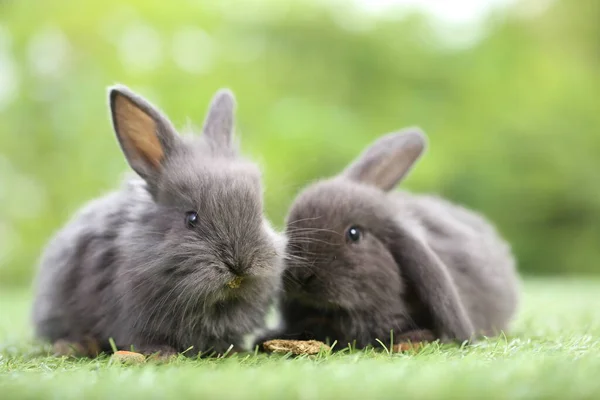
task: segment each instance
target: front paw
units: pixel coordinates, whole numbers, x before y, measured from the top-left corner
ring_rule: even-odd
[[[143,345],[141,346],[134,346],[134,350],[139,353],[142,354],[152,361],[158,361],[162,362],[170,360],[177,357],[178,351],[172,347],[167,345]]]
[[[90,357],[91,358],[96,357],[100,354],[101,350],[99,342],[95,339],[87,336],[79,340],[59,339],[53,343],[54,356],[86,357]]]
[[[400,335],[395,338],[397,343],[406,342],[416,343],[423,342],[432,342],[438,339],[433,332],[429,330],[425,329],[420,329],[406,332]]]
[[[427,343],[435,341],[437,339],[433,332],[424,329],[422,330],[416,330],[407,332],[400,335],[395,339],[396,344],[394,344],[392,351],[395,352],[404,352],[413,350],[417,350]]]

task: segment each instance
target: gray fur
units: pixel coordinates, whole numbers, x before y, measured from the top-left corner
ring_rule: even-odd
[[[41,259],[33,316],[37,335],[52,342],[63,340],[78,343],[89,337],[99,342],[102,349],[108,349],[108,339],[112,337],[120,348],[134,347],[143,352],[168,349],[183,351],[193,346],[191,354],[213,351],[222,353],[230,347],[246,349],[254,343],[250,339],[263,331],[268,313],[276,304],[281,284],[283,241],[270,227],[263,215],[261,177],[258,167],[238,156],[230,141],[215,138],[231,137],[233,128],[233,94],[219,91],[204,123],[211,135],[185,137],[177,134],[170,123],[155,107],[123,87],[112,87],[109,94],[114,127],[124,152],[131,166],[143,179],[135,177],[127,180],[121,189],[89,203],[51,240]],[[157,166],[127,138],[127,130],[143,135],[156,135],[164,151],[164,160]],[[117,96],[123,96],[136,111],[141,110],[156,123],[156,132],[136,132],[140,125],[115,109]],[[186,226],[185,213],[192,210],[198,213],[199,223],[191,229]],[[239,288],[230,288],[227,284],[237,276],[244,278]]]
[[[431,332],[443,340],[470,340],[481,334],[491,335],[507,329],[517,307],[519,286],[514,260],[509,247],[489,222],[476,213],[437,197],[390,191],[406,174],[425,149],[425,135],[415,127],[379,139],[339,176],[318,182],[305,189],[295,200],[287,217],[288,259],[284,280],[286,289],[285,313],[287,335],[294,338],[336,339],[342,347],[355,341],[359,347],[376,344],[376,338],[388,344],[393,329],[395,338],[413,332]],[[352,242],[345,235],[350,226],[358,226],[363,234],[359,242]]]

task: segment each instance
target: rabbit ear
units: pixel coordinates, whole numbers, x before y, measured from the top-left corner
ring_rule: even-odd
[[[407,174],[423,152],[426,146],[425,134],[417,127],[405,129],[395,133],[388,134],[378,139],[357,158],[342,174],[349,179],[377,187],[385,191],[389,191],[399,183]]]
[[[397,225],[393,230],[394,236],[389,246],[402,274],[414,289],[419,299],[425,306],[432,318],[439,335],[454,340],[463,341],[471,339],[474,333],[472,324],[464,308],[455,285],[446,266],[431,249],[428,245],[404,228]]]
[[[164,160],[174,148],[177,137],[171,123],[153,106],[148,102],[135,94],[126,87],[120,85],[109,88],[109,100],[113,127],[121,147],[130,166],[135,171],[143,178],[151,181],[155,179],[159,173]]]
[[[220,89],[214,96],[212,100],[204,123],[203,132],[211,140],[220,147],[227,148],[231,146],[234,126],[234,116],[236,104],[234,95],[229,89]]]

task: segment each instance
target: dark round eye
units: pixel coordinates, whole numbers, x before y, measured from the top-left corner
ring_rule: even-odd
[[[361,231],[358,227],[354,226],[352,226],[347,230],[346,235],[349,241],[354,242],[358,242],[360,239],[362,235]]]
[[[198,216],[197,212],[193,211],[190,211],[185,214],[185,218],[186,226],[191,229],[191,228],[195,227],[195,226],[198,221]]]

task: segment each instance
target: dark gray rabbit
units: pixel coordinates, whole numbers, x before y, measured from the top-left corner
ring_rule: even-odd
[[[128,180],[121,189],[89,203],[52,239],[42,257],[33,314],[37,335],[52,342],[72,345],[82,353],[90,355],[109,348],[109,338],[113,338],[118,347],[129,349],[132,344],[137,351],[167,355],[193,348],[188,354],[213,351],[221,354],[231,348],[246,350],[266,327],[281,289],[283,238],[274,232],[263,216],[261,175],[257,166],[239,156],[233,141],[235,99],[229,90],[221,90],[215,95],[205,121],[202,136],[180,136],[157,108],[121,85],[108,90],[113,126],[120,146],[130,166],[140,176]]]
[[[413,341],[439,339],[452,341],[470,340],[481,334],[492,335],[507,328],[517,306],[519,284],[514,260],[509,247],[492,226],[478,214],[436,197],[391,191],[406,175],[425,149],[425,135],[416,127],[381,137],[340,175],[314,184],[305,189],[294,202],[287,218],[287,256],[289,260],[284,275],[286,298],[284,311],[287,337],[301,339],[337,340],[342,346],[355,342],[358,347],[376,344],[376,338],[388,344],[392,330],[398,342],[409,339]]]

